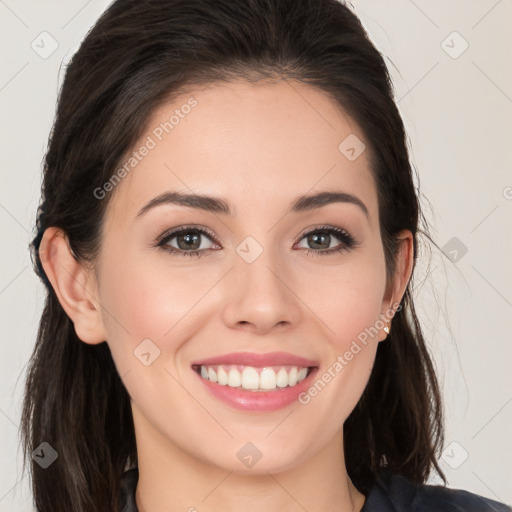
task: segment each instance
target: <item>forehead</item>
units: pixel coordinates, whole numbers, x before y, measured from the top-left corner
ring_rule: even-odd
[[[315,88],[298,82],[256,83],[238,81],[215,84],[190,90],[158,108],[149,118],[145,131],[117,169],[124,168],[123,177],[114,189],[109,214],[116,223],[130,222],[147,201],[166,191],[180,191],[226,198],[236,212],[275,205],[278,211],[289,204],[295,197],[318,190],[340,190],[358,195],[367,205],[372,219],[376,219],[376,191],[366,150],[356,158],[347,158],[346,146],[353,146],[358,153],[367,144],[360,128],[327,94]]]

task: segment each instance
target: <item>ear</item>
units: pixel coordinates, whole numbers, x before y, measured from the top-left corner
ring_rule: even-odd
[[[387,286],[385,295],[383,299],[381,313],[381,318],[386,325],[386,322],[392,331],[392,317],[396,312],[398,306],[401,301],[406,289],[411,276],[414,260],[414,253],[413,236],[410,230],[403,230],[397,235],[398,245],[397,253],[395,263],[395,272]],[[380,329],[378,341],[384,341],[388,334],[382,329]]]
[[[101,306],[97,298],[98,294],[95,277],[91,271],[84,268],[74,256],[68,242],[67,235],[60,229],[53,226],[45,230],[39,249],[39,254],[43,268],[54,290],[61,305],[74,325],[75,331],[79,339],[88,344],[98,344],[106,340],[106,333],[101,312]]]

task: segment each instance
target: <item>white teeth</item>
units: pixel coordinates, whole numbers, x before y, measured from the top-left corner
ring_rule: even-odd
[[[242,373],[242,384],[241,384],[244,389],[251,390],[258,389],[259,385],[259,377],[258,373],[254,368],[250,367],[245,367]]]
[[[303,368],[298,372],[298,376],[297,378],[298,382],[302,381],[307,375],[307,368]]]
[[[289,386],[293,386],[297,384],[297,381],[298,371],[296,367],[293,367],[290,371],[288,375],[288,384]]]
[[[237,387],[241,386],[242,380],[240,372],[234,369],[231,369],[228,374],[228,380],[227,385],[230,387]]]
[[[271,368],[264,368],[261,373],[259,377],[260,381],[259,385],[262,389],[271,390],[276,388],[277,378],[275,371]]]
[[[220,366],[217,372],[218,384],[223,385],[227,385],[228,383],[228,375],[226,371],[221,367]],[[200,367],[203,368],[204,368],[204,366]]]
[[[284,368],[281,368],[278,372],[277,377],[277,379],[276,383],[278,387],[286,387],[288,384],[288,374]]]
[[[295,366],[258,368],[247,366],[221,365],[214,365],[210,366],[202,365],[200,369],[200,373],[202,378],[221,385],[226,385],[230,387],[254,391],[273,390],[277,388],[282,388],[294,386],[306,378],[308,373],[308,368]]]
[[[208,379],[213,382],[217,382],[217,375],[215,371],[211,368],[209,368],[208,371]]]

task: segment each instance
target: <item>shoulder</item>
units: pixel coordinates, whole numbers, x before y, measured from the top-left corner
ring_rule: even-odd
[[[361,512],[512,512],[512,508],[504,504],[464,490],[448,488],[440,485],[427,485],[417,484],[400,475],[387,472],[382,472],[371,487]]]
[[[398,474],[382,472],[371,487],[361,512],[512,512],[512,508],[502,503],[462,490],[435,485],[424,485],[416,484]],[[138,468],[132,468],[124,473],[121,480],[121,512],[137,512],[135,500],[135,491],[138,479]]]

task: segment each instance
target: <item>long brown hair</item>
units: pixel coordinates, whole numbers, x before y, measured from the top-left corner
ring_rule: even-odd
[[[80,341],[44,272],[38,252],[43,233],[50,226],[60,227],[66,234],[75,257],[84,264],[93,262],[100,246],[102,221],[112,192],[100,200],[92,193],[111,178],[122,158],[142,134],[149,116],[156,108],[192,86],[223,80],[297,80],[318,88],[335,100],[358,124],[370,145],[371,168],[377,184],[380,224],[388,277],[393,276],[399,230],[408,229],[413,233],[415,257],[418,250],[418,234],[429,234],[420,208],[408,154],[404,126],[393,98],[392,86],[384,60],[369,39],[355,13],[337,0],[117,0],[106,10],[85,38],[66,71],[44,165],[44,177],[35,235],[30,247],[35,268],[48,292],[29,369],[24,398],[21,433],[26,459],[30,464],[34,499],[38,512],[93,512],[119,509],[119,481],[127,465],[137,464],[137,452],[129,397],[116,370],[107,343],[91,346]],[[344,425],[346,465],[350,477],[361,491],[366,492],[383,467],[424,484],[433,468],[445,479],[435,457],[443,443],[442,407],[438,383],[414,308],[410,280],[387,342],[379,344],[373,372],[363,395]],[[31,452],[44,441],[50,444],[60,457],[45,470],[31,459]]]

